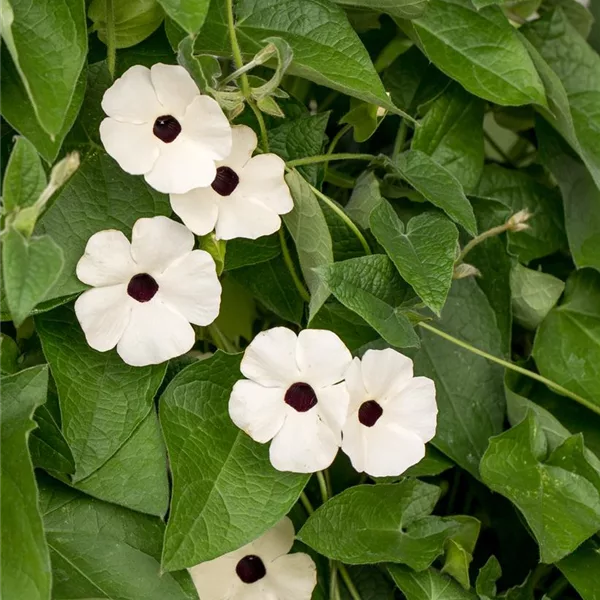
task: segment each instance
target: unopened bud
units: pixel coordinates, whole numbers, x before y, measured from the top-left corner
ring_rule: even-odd
[[[256,65],[261,65],[268,61],[276,52],[276,48],[273,43],[269,43],[269,44],[259,51],[255,56],[252,62]]]
[[[507,229],[511,231],[516,232],[523,231],[529,229],[527,222],[533,215],[526,209],[524,209],[519,211],[510,217],[507,222]]]
[[[54,166],[51,172],[49,185],[54,187],[54,189],[60,188],[70,178],[80,165],[80,160],[78,152],[73,152],[68,154]]]
[[[469,277],[480,277],[481,273],[475,266],[465,263],[461,263],[454,268],[453,279],[461,279]]]

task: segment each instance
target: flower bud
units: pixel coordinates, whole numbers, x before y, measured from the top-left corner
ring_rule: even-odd
[[[529,229],[527,222],[533,215],[526,209],[524,209],[519,211],[510,217],[507,222],[507,229],[511,231],[516,232],[523,231]]]

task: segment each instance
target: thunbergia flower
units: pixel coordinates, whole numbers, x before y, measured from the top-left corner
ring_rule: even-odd
[[[234,423],[260,444],[273,439],[270,448],[270,461],[277,470],[305,473],[326,469],[333,461],[341,442],[341,429],[346,417],[349,398],[343,378],[352,360],[350,352],[336,334],[325,330],[304,330],[298,335],[285,327],[277,327],[258,334],[245,351],[240,370],[247,379],[235,382],[229,401],[229,413]]]
[[[216,176],[215,162],[229,155],[232,143],[231,128],[227,119],[217,102],[207,95],[202,95],[190,75],[183,67],[158,63],[149,68],[137,64],[127,70],[104,94],[101,107],[108,116],[100,125],[100,137],[106,150],[126,172],[144,176],[149,185],[162,193],[184,193],[196,187],[209,186]]]
[[[215,559],[198,565],[189,569],[190,573],[201,600],[310,600],[317,581],[316,565],[310,556],[301,552],[289,554],[293,544],[295,534],[293,525],[289,517],[284,517],[281,521],[256,540],[237,550]]]
[[[233,142],[232,150],[228,157],[218,162],[216,176],[208,187],[199,187],[184,194],[170,194],[172,209],[196,235],[205,235],[214,229],[217,239],[249,238],[253,239],[274,233],[281,227],[280,215],[290,212],[293,207],[293,200],[284,178],[285,162],[275,154],[262,154],[251,157],[257,145],[257,138],[252,128],[242,125],[232,127]]]
[[[205,251],[193,250],[194,236],[185,226],[163,216],[137,219],[132,231],[131,244],[122,232],[115,230],[101,231],[91,236],[76,269],[78,279],[94,288],[84,292],[75,302],[75,311],[90,347],[102,352],[115,348],[125,363],[135,366],[157,364],[185,353],[191,349],[195,341],[195,333],[190,323],[203,326],[210,324],[219,314],[221,288],[213,258]]]
[[[368,350],[361,360],[355,358],[346,374],[346,383],[350,398],[348,416],[343,429],[342,450],[350,457],[353,467],[358,471],[377,477],[400,475],[407,469],[421,460],[425,454],[425,443],[433,438],[436,430],[437,410],[435,385],[431,379],[424,377],[413,377],[413,360],[392,349],[379,350]]]

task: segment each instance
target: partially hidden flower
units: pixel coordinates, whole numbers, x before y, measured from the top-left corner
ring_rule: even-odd
[[[122,232],[115,230],[101,231],[91,236],[76,269],[77,276],[82,282],[94,287],[82,294],[75,303],[75,312],[90,346],[99,351],[104,352],[116,347],[118,353],[127,364],[141,366],[160,363],[190,351],[195,342],[195,333],[190,323],[203,326],[210,324],[219,314],[221,288],[214,261],[206,251],[194,250],[194,236],[185,226],[163,216],[138,219],[133,227],[131,244]]]
[[[258,334],[245,351],[240,370],[247,379],[235,382],[229,401],[229,413],[234,423],[256,441],[262,443],[272,440],[270,447],[270,461],[277,470],[303,473],[314,472],[327,468],[333,461],[341,443],[341,430],[347,414],[348,394],[343,378],[352,360],[350,352],[336,334],[325,330],[303,330],[298,335],[285,327],[277,327]]]
[[[354,359],[346,375],[346,383],[350,398],[348,416],[343,429],[342,449],[349,457],[355,469],[375,477],[398,476],[425,456],[425,443],[433,438],[436,430],[437,410],[435,385],[431,379],[424,377],[413,377],[413,360],[392,349],[379,350],[368,350],[361,359]]]
[[[216,176],[208,187],[199,187],[184,194],[170,194],[172,209],[196,235],[205,235],[214,229],[217,239],[249,238],[253,239],[274,233],[281,227],[280,215],[290,212],[293,207],[293,200],[284,178],[285,162],[275,154],[261,154],[251,157],[257,145],[257,137],[252,129],[244,125],[239,125],[232,128],[233,141],[232,150],[228,157],[218,162]]]
[[[317,581],[316,566],[311,557],[304,553],[288,553],[292,547],[295,534],[293,525],[289,517],[284,517],[281,521],[256,540],[237,550],[215,559],[198,565],[189,569],[190,573],[201,600],[310,600]]]
[[[106,150],[126,172],[144,176],[149,185],[162,193],[184,193],[196,187],[209,186],[216,176],[216,161],[228,156],[231,150],[231,126],[217,102],[207,95],[202,95],[190,75],[183,67],[158,63],[149,68],[137,64],[127,70],[104,94],[101,107],[108,116],[100,125],[100,137]]]

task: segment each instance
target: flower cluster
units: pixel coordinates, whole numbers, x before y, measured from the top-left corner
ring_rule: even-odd
[[[338,336],[327,330],[304,330],[298,335],[286,328],[278,327],[258,334],[246,350],[240,366],[245,378],[235,383],[229,402],[229,412],[233,422],[257,442],[270,442],[270,461],[277,470],[307,473],[325,469],[333,462],[339,447],[348,455],[355,469],[373,476],[397,476],[421,460],[425,453],[425,444],[435,436],[437,413],[434,382],[427,377],[414,377],[412,360],[392,349],[368,350],[361,359],[354,359]]]

